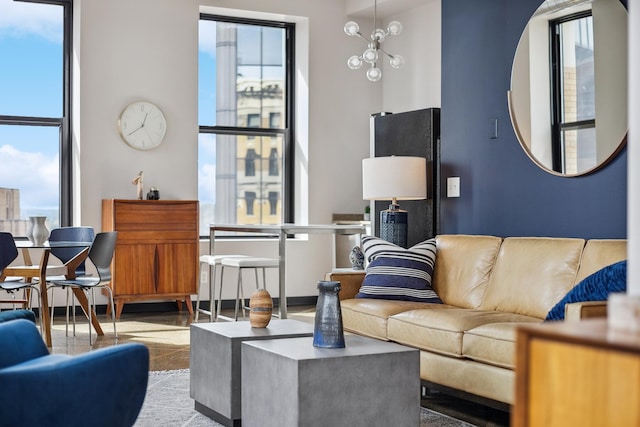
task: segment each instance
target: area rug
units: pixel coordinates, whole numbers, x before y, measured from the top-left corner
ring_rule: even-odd
[[[189,369],[184,370],[162,371],[150,371],[147,394],[140,414],[134,427],[156,427],[161,426],[182,427],[223,426],[194,410],[194,401],[190,397],[190,383]],[[420,422],[420,427],[466,427],[472,425],[421,407]]]

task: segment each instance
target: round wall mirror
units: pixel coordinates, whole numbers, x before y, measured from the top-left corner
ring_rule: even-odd
[[[627,10],[620,0],[546,0],[537,10],[529,21],[521,37],[514,57],[508,101],[512,124],[521,146],[534,163],[550,173],[561,176],[580,176],[596,171],[607,163],[625,146],[627,129]]]

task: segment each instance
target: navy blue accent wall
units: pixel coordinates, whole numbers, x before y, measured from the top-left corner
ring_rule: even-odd
[[[443,0],[442,5],[442,73],[441,140],[442,182],[446,190],[446,177],[461,176],[461,197],[441,200],[441,234],[485,234],[501,236],[539,236],[595,238],[626,238],[627,180],[627,153],[626,148],[602,170],[587,176],[572,178],[558,177],[543,171],[530,160],[521,148],[513,130],[508,113],[507,92],[510,86],[511,63],[522,31],[541,0]],[[493,119],[498,119],[499,139],[490,139]]]

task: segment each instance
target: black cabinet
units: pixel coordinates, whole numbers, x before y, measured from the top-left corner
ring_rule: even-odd
[[[400,156],[412,156],[425,157],[427,161],[427,200],[399,201],[400,209],[408,211],[408,238],[407,242],[409,247],[435,236],[439,231],[440,173],[440,108],[431,108],[394,114],[386,113],[372,115],[372,156],[378,157],[395,155]],[[379,236],[379,225],[380,211],[387,209],[390,201],[376,201],[373,206],[371,218],[375,235]]]

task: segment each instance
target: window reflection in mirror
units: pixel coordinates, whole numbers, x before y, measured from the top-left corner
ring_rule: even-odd
[[[522,35],[514,58],[509,105],[513,125],[523,149],[536,164],[551,173],[564,176],[575,176],[592,172],[608,162],[625,145],[627,128],[627,12],[619,0],[594,0],[590,2],[578,2],[570,0],[551,0],[543,3],[530,20]]]
[[[591,169],[597,165],[597,153],[595,147],[595,94],[593,20],[590,10],[550,21],[551,78],[552,94],[552,138],[553,170],[565,173],[574,174],[581,170]]]

